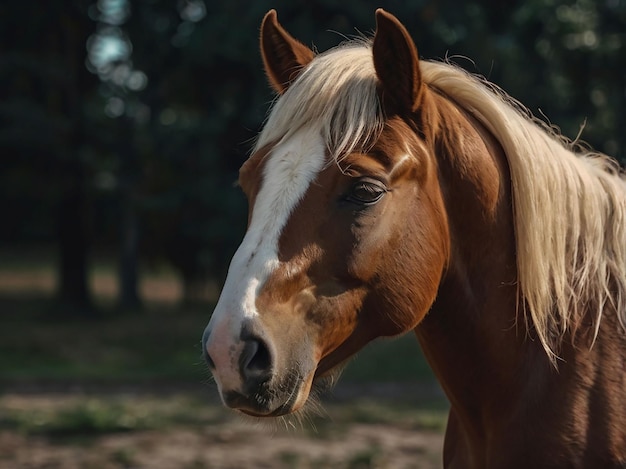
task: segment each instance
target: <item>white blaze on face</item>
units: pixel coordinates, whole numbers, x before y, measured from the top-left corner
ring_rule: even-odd
[[[248,231],[231,262],[226,281],[215,309],[207,328],[211,332],[206,347],[215,365],[214,375],[220,390],[240,389],[242,383],[239,371],[239,357],[242,347],[240,337],[243,321],[258,316],[255,303],[259,290],[278,265],[278,245],[281,233],[292,212],[325,164],[325,147],[318,129],[302,129],[295,133],[287,140],[278,144],[267,157],[259,193],[256,198]]]

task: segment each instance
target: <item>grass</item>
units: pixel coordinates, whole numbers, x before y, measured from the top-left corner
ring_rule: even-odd
[[[6,311],[8,304],[18,310],[12,314],[0,314],[0,375],[2,381],[27,380],[75,380],[143,381],[151,379],[202,381],[207,376],[200,358],[199,342],[202,331],[208,319],[208,312],[167,308],[148,310],[140,314],[105,316],[90,320],[48,318],[45,313],[47,304],[45,299],[25,299],[19,303],[0,298],[0,311]]]
[[[41,435],[54,438],[91,437],[106,434],[180,427],[202,428],[208,426],[216,426],[232,420],[234,413],[199,393],[180,392],[166,395],[151,394],[92,394],[50,395],[40,398],[30,396],[10,395],[0,396],[0,430],[10,430],[33,436]],[[356,398],[346,402],[325,404],[327,415],[309,417],[302,427],[312,439],[331,440],[346,430],[348,425],[359,424],[389,424],[399,428],[440,432],[445,428],[447,406],[443,400],[411,401],[405,398],[394,402],[375,401],[365,398]]]
[[[0,398],[0,429],[11,429],[27,435],[43,435],[51,437],[94,436],[101,434],[160,429],[175,426],[192,426],[215,425],[227,421],[231,414],[221,406],[210,404],[198,394],[176,393],[169,395],[122,394],[113,396],[106,394],[84,395],[48,395],[39,399],[28,396],[9,395]]]
[[[159,426],[159,420],[153,416],[138,412],[136,408],[128,408],[105,401],[88,399],[70,407],[44,411],[30,409],[26,411],[18,411],[4,408],[3,416],[0,420],[0,428],[15,429],[22,433],[33,435],[61,436],[82,435],[93,435],[101,433],[112,433],[139,430],[151,429]]]

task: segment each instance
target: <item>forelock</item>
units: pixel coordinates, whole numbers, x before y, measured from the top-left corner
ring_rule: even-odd
[[[332,157],[337,161],[354,151],[365,151],[374,144],[383,128],[384,119],[377,91],[377,80],[373,62],[371,43],[363,41],[352,41],[317,56],[302,71],[294,83],[274,103],[264,128],[258,138],[256,149],[268,144],[286,139],[305,126],[317,127]]]

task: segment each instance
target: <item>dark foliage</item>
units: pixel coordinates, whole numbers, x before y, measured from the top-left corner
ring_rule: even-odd
[[[281,22],[305,43],[324,50],[351,36],[371,33],[374,26],[374,11],[382,2],[357,0],[277,1],[129,0],[102,0],[98,2],[49,0],[34,7],[26,2],[4,2],[0,8],[0,195],[3,200],[3,244],[56,242],[59,247],[59,298],[80,308],[90,305],[85,279],[90,251],[105,248],[119,253],[122,303],[131,307],[139,303],[136,286],[138,258],[154,265],[165,263],[178,269],[188,288],[222,278],[245,227],[245,201],[233,184],[273,97],[263,75],[257,40],[260,19],[269,8],[277,8]],[[399,17],[413,34],[423,58],[448,58],[500,85],[537,114],[544,114],[572,138],[586,122],[581,138],[600,151],[626,158],[626,0],[538,0],[502,2],[479,0],[467,2],[408,0],[381,4]]]

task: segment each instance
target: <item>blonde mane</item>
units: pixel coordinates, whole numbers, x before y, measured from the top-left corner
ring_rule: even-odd
[[[530,115],[529,111],[497,87],[448,64],[427,62],[422,64],[422,73],[425,81],[442,92],[481,121],[502,145],[510,167],[515,225],[519,287],[525,302],[525,318],[529,317],[544,348],[552,359],[556,358],[560,342],[568,330],[576,329],[588,313],[593,325],[593,341],[597,336],[604,309],[608,306],[615,311],[622,326],[626,329],[626,184],[615,161],[598,153],[584,152]]]
[[[608,307],[615,311],[622,326],[626,329],[626,183],[612,159],[595,153],[585,153],[531,116],[527,109],[493,85],[449,64],[421,61],[422,78],[430,86],[437,89],[475,117],[493,134],[503,147],[510,168],[513,199],[519,290],[523,299],[527,328],[533,327],[548,357],[556,359],[563,336],[577,328],[589,313],[593,326],[593,340],[597,336],[604,309]],[[381,132],[385,122],[376,91],[377,83],[370,44],[361,41],[338,47],[316,57],[301,73],[297,80],[276,102],[257,143],[257,148],[287,137],[304,125],[317,125],[336,160],[355,149],[372,144]]]
[[[364,41],[352,41],[319,55],[299,74],[298,78],[274,104],[266,123],[258,138],[255,149],[288,138],[305,125],[319,126],[323,138],[328,144],[331,155],[337,160],[357,149],[367,148],[375,142],[384,125],[384,118],[377,94],[377,81],[370,46]]]

